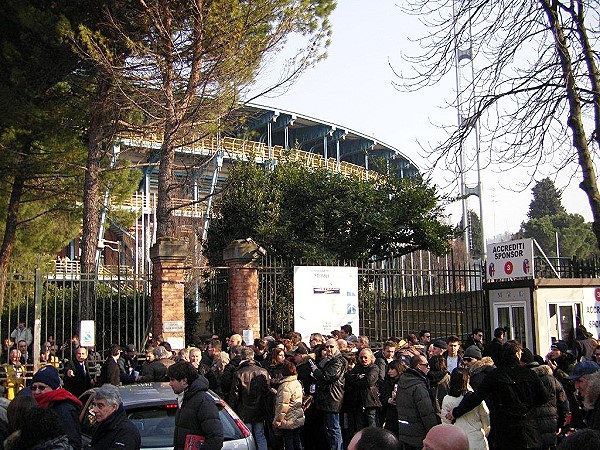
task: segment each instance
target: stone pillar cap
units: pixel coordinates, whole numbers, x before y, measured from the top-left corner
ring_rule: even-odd
[[[223,260],[227,265],[238,264],[248,264],[255,261],[261,257],[266,255],[266,250],[258,244],[251,238],[248,238],[231,241],[223,251]]]

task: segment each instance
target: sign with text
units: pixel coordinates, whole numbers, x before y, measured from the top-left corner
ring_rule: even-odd
[[[172,332],[170,333],[184,332],[185,328],[184,329],[185,326],[184,321],[164,321],[163,324],[163,332]]]
[[[95,320],[82,320],[80,323],[80,345],[84,347],[88,347],[95,346]]]
[[[512,241],[489,244],[487,246],[487,280],[493,280],[522,277],[533,278],[534,271],[533,248],[533,239],[522,239]]]
[[[307,266],[294,266],[294,330],[302,334],[304,343],[309,343],[310,333],[330,334],[332,330],[339,330],[342,325],[348,324],[352,326],[354,334],[359,335],[358,286],[358,267]]]

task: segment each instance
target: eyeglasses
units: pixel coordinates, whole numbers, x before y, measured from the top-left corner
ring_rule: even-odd
[[[328,345],[324,347],[329,348],[331,348],[332,349],[336,347],[335,345]]]
[[[46,386],[40,385],[31,385],[30,389],[32,390],[30,391],[37,391],[35,390],[43,391],[50,387]]]
[[[470,357],[463,357],[463,359],[465,362],[469,362],[473,361],[474,358]]]
[[[423,337],[427,338],[431,338],[431,335],[424,335]]]
[[[417,365],[426,367],[428,368],[430,367],[429,363],[420,363]]]

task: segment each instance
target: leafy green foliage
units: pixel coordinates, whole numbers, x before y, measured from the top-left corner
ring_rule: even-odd
[[[418,249],[427,249],[439,253],[446,253],[452,233],[451,227],[440,222],[442,215],[435,189],[421,180],[389,179],[384,183],[349,178],[323,169],[314,171],[290,162],[277,165],[271,172],[253,163],[239,163],[231,169],[227,186],[216,205],[215,217],[209,230],[208,252],[211,263],[218,264],[221,260],[221,251],[231,240],[251,237],[264,246],[271,255],[293,258],[328,259],[353,259],[405,254]]]

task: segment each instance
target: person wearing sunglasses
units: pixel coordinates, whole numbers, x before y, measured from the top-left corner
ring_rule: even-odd
[[[430,370],[429,364],[424,355],[416,355],[411,358],[409,368],[399,377],[396,400],[396,405],[398,416],[398,437],[405,450],[422,449],[424,439],[430,429],[441,422],[439,417],[434,408],[430,394],[430,388],[429,381],[427,376]]]
[[[331,338],[326,341],[324,345],[325,356],[319,362],[318,366],[310,361],[312,374],[316,382],[315,407],[323,413],[326,438],[331,450],[343,450],[343,442],[340,421],[340,412],[344,395],[345,383],[345,376],[347,369],[347,362],[339,350],[336,338]]]
[[[79,417],[82,405],[78,398],[62,387],[61,380],[57,369],[52,366],[45,366],[40,369],[34,374],[31,384],[29,388],[33,397],[40,407],[52,409],[58,415],[67,434],[71,445],[75,450],[79,450],[82,445]]]

